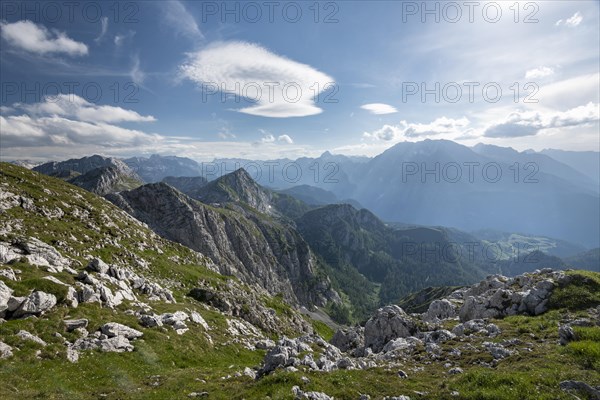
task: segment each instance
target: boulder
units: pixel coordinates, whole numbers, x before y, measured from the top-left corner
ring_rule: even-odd
[[[37,336],[32,334],[29,332],[24,330],[20,330],[16,335],[18,337],[23,340],[30,341],[34,342],[42,346],[47,346],[47,343]]]
[[[8,308],[8,304],[9,300],[10,299],[13,292],[13,290],[7,286],[4,282],[0,280],[0,316],[3,316],[5,312]]]
[[[65,327],[68,333],[69,332],[76,330],[74,329],[82,328],[86,328],[88,325],[88,320],[86,319],[72,319],[68,320],[64,320]]]
[[[100,259],[98,258],[93,258],[89,263],[86,268],[91,271],[92,271],[103,274],[107,274],[109,270],[110,267]]]
[[[40,291],[35,291],[26,298],[25,300],[13,314],[13,317],[16,318],[31,315],[39,315],[55,306],[57,302],[56,296]]]
[[[399,338],[391,340],[386,344],[382,350],[383,353],[402,352],[412,352],[417,346],[421,341],[416,338],[408,337],[410,338]]]
[[[298,386],[294,386],[292,389],[292,393],[294,396],[295,400],[300,400],[304,399],[313,400],[333,400],[333,398],[324,393],[320,392],[303,392]]]
[[[389,341],[395,338],[412,336],[417,330],[415,322],[405,313],[403,309],[395,305],[391,305],[378,309],[375,313],[366,323],[364,331],[365,347],[370,347],[375,353],[380,352]]]
[[[12,351],[12,347],[8,345],[1,341],[0,342],[0,359],[5,359],[10,357],[13,355]]]
[[[595,388],[584,382],[578,381],[569,380],[560,382],[560,387],[563,391],[567,391],[576,390],[585,393],[589,400],[600,400],[600,388],[595,386]]]
[[[202,316],[198,313],[194,311],[193,310],[190,314],[190,318],[193,322],[202,326],[206,331],[210,330],[209,326]]]
[[[568,344],[570,342],[576,340],[576,335],[573,329],[570,325],[563,325],[559,327],[559,341],[560,345],[564,346]]]
[[[451,332],[447,330],[438,330],[431,332],[426,333],[424,339],[425,343],[436,343],[436,344],[445,342],[452,339],[456,338],[456,335]]]
[[[453,303],[446,299],[441,299],[439,300],[434,300],[429,306],[427,312],[423,314],[423,320],[427,322],[436,322],[457,316],[457,306],[453,304]]]
[[[143,336],[143,333],[127,326],[118,323],[112,322],[111,323],[107,323],[103,325],[100,329],[101,332],[109,337],[109,338],[122,336],[128,339],[133,339],[138,338]]]

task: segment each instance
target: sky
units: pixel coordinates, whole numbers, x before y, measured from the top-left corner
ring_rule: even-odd
[[[524,150],[531,149],[600,150],[599,114],[600,26],[598,1],[403,2],[399,1],[194,2],[174,1],[119,2],[25,2],[5,1],[0,4],[0,64],[1,70],[0,159],[63,159],[94,154],[123,157],[156,154],[185,156],[202,162],[225,157],[255,159],[295,158],[330,153],[374,156],[401,141],[448,139],[469,146],[482,142]]]

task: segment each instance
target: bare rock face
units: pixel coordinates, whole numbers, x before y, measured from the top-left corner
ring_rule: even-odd
[[[366,323],[364,332],[365,340],[365,347],[370,347],[375,353],[380,352],[387,343],[393,339],[412,336],[417,330],[415,323],[407,313],[401,308],[395,305],[391,305],[379,309],[375,313]]]
[[[348,352],[358,348],[364,345],[364,328],[357,327],[355,328],[351,328],[341,329],[336,331],[330,342],[332,344],[343,352]]]
[[[338,298],[337,293],[331,289],[329,281],[319,276],[316,271],[316,260],[308,245],[293,228],[253,211],[244,211],[241,207],[224,210],[220,210],[205,205],[179,192],[165,183],[156,183],[143,186],[135,190],[108,195],[107,199],[123,209],[139,220],[146,223],[163,237],[180,243],[204,254],[213,260],[222,274],[236,276],[246,283],[259,285],[273,295],[283,293],[287,301],[293,304],[318,305],[322,306],[329,300]]]

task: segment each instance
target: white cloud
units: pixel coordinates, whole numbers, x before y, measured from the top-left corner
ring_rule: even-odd
[[[389,114],[396,113],[397,109],[394,107],[390,105],[382,103],[369,103],[371,104],[366,104],[361,106],[360,108],[368,111],[374,114],[380,115],[385,114]]]
[[[200,85],[206,93],[217,90],[254,101],[252,106],[236,110],[245,114],[276,118],[299,117],[320,114],[323,110],[316,106],[313,98],[319,93],[327,89],[327,85],[335,83],[332,78],[308,65],[299,63],[273,53],[258,45],[244,42],[219,42],[201,51],[189,55],[188,61],[180,67],[182,76]]]
[[[136,32],[137,31],[131,30],[130,29],[127,33],[123,34],[116,34],[114,38],[114,43],[116,47],[121,47],[125,42],[126,41],[131,39],[135,36]]]
[[[140,66],[140,60],[138,55],[133,56],[133,61],[132,66],[130,72],[130,76],[134,83],[138,84],[142,84],[144,81],[146,76]]]
[[[200,30],[194,18],[180,1],[174,0],[165,1],[159,2],[164,12],[164,22],[169,25],[170,29],[178,35],[181,35],[191,39],[202,39],[203,35]]]
[[[286,134],[278,136],[277,140],[280,142],[282,142],[288,144],[293,144],[293,140],[292,139],[289,135]]]
[[[275,138],[272,134],[266,134],[261,138],[260,143],[274,143],[276,139]]]
[[[582,22],[583,18],[580,12],[578,10],[577,12],[565,21],[561,19],[557,21],[555,25],[559,26],[563,25],[573,27],[577,26]]]
[[[0,21],[1,35],[8,43],[17,48],[30,52],[38,54],[57,53],[65,53],[71,55],[88,55],[88,48],[84,43],[78,42],[68,37],[66,33],[55,30],[48,30],[42,25],[38,25],[28,20],[23,20],[18,22],[10,23]]]
[[[152,122],[156,120],[153,116],[143,116],[133,110],[129,110],[119,107],[104,105],[98,105],[91,103],[76,95],[60,94],[61,95],[50,97],[46,97],[43,102],[30,104],[17,104],[13,106],[26,111],[31,115],[36,116],[56,116],[72,118],[81,121],[93,123],[143,122]]]
[[[600,104],[591,102],[585,105],[573,108],[563,112],[557,111],[517,111],[510,114],[503,120],[495,123],[485,129],[484,136],[492,138],[501,138],[531,136],[536,135],[542,130],[556,128],[573,127],[587,125],[593,123],[597,123],[600,118]]]
[[[551,75],[554,74],[554,70],[549,67],[541,66],[537,68],[536,68],[526,71],[526,75],[525,76],[526,79],[530,79],[543,78]]]
[[[106,33],[108,28],[108,17],[104,16],[102,17],[101,18],[101,31],[98,37],[93,40],[97,43],[98,43],[102,40]]]
[[[445,117],[440,117],[428,124],[416,123],[409,123],[402,121],[397,125],[385,125],[381,128],[370,133],[365,131],[362,138],[378,141],[387,141],[385,142],[398,141],[404,139],[414,139],[418,138],[420,140],[426,138],[444,136],[443,139],[449,139],[464,135],[464,130],[471,122],[465,117],[458,119],[453,119]]]
[[[108,147],[135,146],[159,142],[162,138],[158,135],[154,135],[105,123],[94,123],[74,120],[56,116],[33,118],[26,114],[17,116],[0,117],[2,127],[3,147],[7,148],[16,147],[59,146],[99,145]]]
[[[217,134],[219,138],[226,140],[228,139],[232,139],[236,138],[236,135],[230,132],[229,128],[225,127],[223,127]]]

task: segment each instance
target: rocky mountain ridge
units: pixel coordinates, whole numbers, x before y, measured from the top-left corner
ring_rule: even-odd
[[[308,305],[325,305],[329,299],[336,299],[337,295],[330,288],[326,277],[318,274],[316,262],[307,244],[293,228],[270,219],[266,219],[251,212],[245,213],[206,205],[194,200],[164,183],[146,185],[134,190],[106,196],[109,200],[129,213],[136,218],[146,223],[163,236],[201,252],[211,258],[223,274],[236,276],[248,283],[256,283],[274,295],[280,293],[290,302]]]

